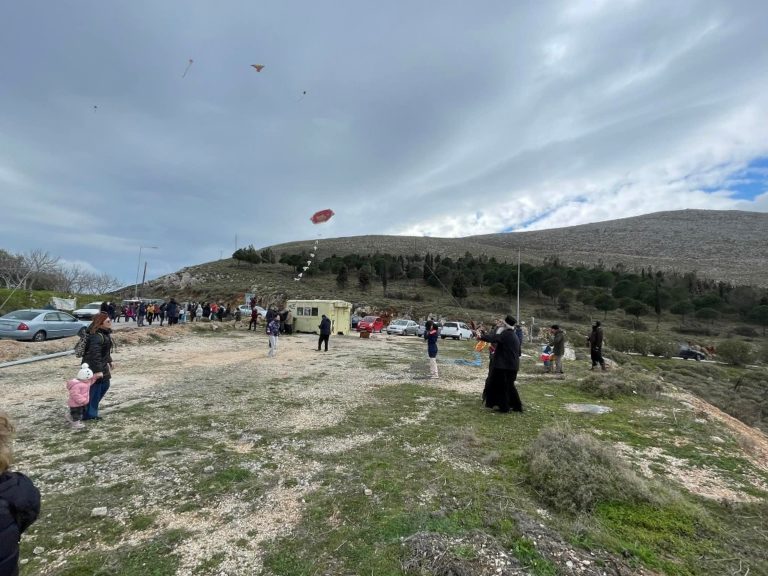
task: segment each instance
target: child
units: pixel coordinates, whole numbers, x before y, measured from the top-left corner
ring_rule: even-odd
[[[277,352],[278,340],[280,328],[280,324],[279,315],[275,315],[271,320],[267,326],[267,332],[270,346],[268,356],[273,358]]]
[[[67,388],[69,392],[68,404],[69,408],[69,419],[74,430],[84,430],[83,418],[85,409],[89,402],[90,385],[104,375],[101,373],[94,374],[87,363],[83,363],[80,370],[75,378],[67,382]]]
[[[14,429],[9,417],[4,412],[0,412],[0,575],[18,575],[19,545],[21,534],[37,519],[40,509],[40,493],[28,477],[18,472],[10,472],[9,469],[12,459],[11,442]]]

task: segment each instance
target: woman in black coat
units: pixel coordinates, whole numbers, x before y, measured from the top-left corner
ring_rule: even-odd
[[[83,358],[83,362],[87,362],[94,374],[95,380],[91,386],[89,392],[90,399],[83,420],[101,419],[98,413],[100,402],[107,392],[110,386],[112,362],[111,354],[113,343],[111,338],[112,326],[111,321],[106,313],[99,313],[94,318],[88,329],[89,333],[87,345]]]
[[[520,349],[520,342],[514,330],[516,320],[509,315],[504,318],[503,330],[497,333],[483,334],[478,339],[494,344],[495,348],[493,363],[489,380],[486,387],[485,402],[486,407],[491,408],[498,406],[500,412],[505,413],[511,411],[522,412],[523,408],[519,395],[514,385],[519,367]]]
[[[0,412],[0,576],[18,576],[19,544],[21,535],[37,519],[40,509],[40,493],[28,477],[18,472],[11,472],[9,468],[12,459],[11,444],[14,428],[10,420],[6,414]]]

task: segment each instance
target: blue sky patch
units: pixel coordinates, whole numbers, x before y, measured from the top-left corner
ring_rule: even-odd
[[[768,157],[761,157],[754,160],[745,168],[730,175],[723,184],[723,188],[728,190],[732,193],[732,197],[741,200],[753,200],[758,196],[768,191]]]

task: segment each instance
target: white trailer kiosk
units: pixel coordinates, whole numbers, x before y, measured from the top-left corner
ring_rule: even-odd
[[[348,302],[339,300],[287,300],[287,307],[293,315],[293,328],[294,332],[319,333],[319,326],[323,313],[331,320],[331,334],[348,334],[351,329],[351,314],[352,304]]]

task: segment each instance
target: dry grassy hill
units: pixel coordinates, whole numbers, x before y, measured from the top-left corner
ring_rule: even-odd
[[[623,263],[628,269],[645,267],[680,272],[696,271],[700,276],[742,284],[768,286],[768,213],[735,211],[683,210],[657,213],[603,222],[539,231],[506,233],[454,238],[391,236],[358,236],[322,239],[320,257],[338,254],[385,252],[390,254],[437,253],[455,258],[469,252],[475,255],[483,254],[502,260],[515,261],[518,248],[522,250],[524,261],[539,262],[555,254],[565,263],[590,265],[602,262],[608,267]],[[270,249],[279,254],[310,250],[314,239],[274,245]]]

